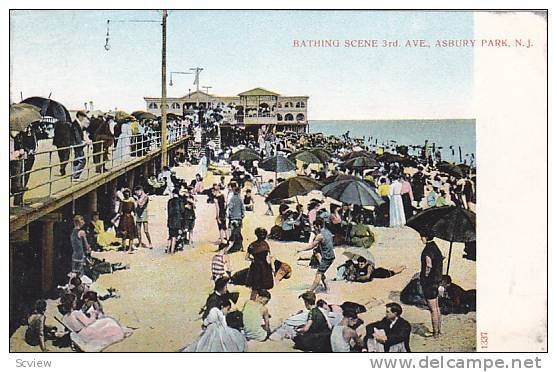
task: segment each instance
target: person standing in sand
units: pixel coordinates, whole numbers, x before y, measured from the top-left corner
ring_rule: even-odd
[[[135,191],[136,207],[135,211],[137,228],[138,240],[138,245],[141,247],[147,247],[152,250],[152,243],[151,238],[149,233],[148,222],[148,212],[149,196],[144,190],[142,186],[138,186],[133,190]],[[142,226],[149,245],[147,246],[142,243]]]
[[[224,196],[219,186],[217,184],[213,190],[213,193],[215,201],[215,211],[217,224],[219,231],[219,243],[225,243],[228,239],[227,235],[226,216],[226,201]]]
[[[313,224],[314,229],[317,235],[313,241],[305,248],[297,251],[298,253],[312,249],[318,248],[321,258],[314,281],[309,290],[309,292],[314,292],[321,281],[326,292],[328,290],[325,274],[334,261],[335,257],[333,243],[333,235],[325,226],[323,219],[317,217]]]
[[[400,181],[400,176],[396,176],[391,184],[389,192],[390,206],[389,216],[390,220],[389,227],[402,227],[405,225],[406,221],[403,203],[402,196],[401,198],[402,190],[402,184]]]
[[[134,216],[134,212],[136,208],[136,201],[131,197],[131,193],[129,189],[125,189],[123,192],[124,200],[120,203],[118,233],[122,240],[122,246],[124,250],[131,254],[134,252],[133,243],[134,239],[137,237],[136,224]]]
[[[255,300],[257,296],[257,292],[262,289],[267,290],[273,288],[274,284],[273,272],[271,262],[273,261],[269,245],[266,240],[267,234],[267,230],[259,227],[255,229],[255,233],[257,240],[251,243],[247,249],[246,258],[248,260],[252,260],[247,276],[246,285],[251,288],[250,300]]]
[[[441,335],[441,314],[438,301],[439,291],[439,286],[441,285],[442,277],[443,257],[441,252],[437,245],[433,240],[433,236],[426,234],[421,234],[422,241],[425,245],[421,255],[421,260],[420,283],[430,311],[434,337],[437,338]]]

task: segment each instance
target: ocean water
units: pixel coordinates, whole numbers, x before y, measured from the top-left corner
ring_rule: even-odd
[[[339,136],[350,130],[350,136],[358,138],[371,136],[372,140],[367,144],[375,144],[377,139],[377,145],[393,145],[395,140],[397,145],[424,145],[426,139],[429,145],[435,144],[436,148],[442,146],[441,152],[443,159],[450,161],[460,161],[458,147],[461,147],[463,160],[470,158],[465,154],[476,154],[476,135],[474,119],[442,119],[438,120],[309,120],[309,131],[313,133],[321,132],[326,135],[334,135]],[[450,147],[454,148],[454,154]]]

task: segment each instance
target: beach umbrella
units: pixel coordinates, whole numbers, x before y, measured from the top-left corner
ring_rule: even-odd
[[[449,272],[452,250],[452,242],[461,242],[463,243],[476,241],[476,216],[474,212],[455,206],[443,206],[441,207],[435,207],[427,209],[411,217],[407,220],[406,225],[412,228],[422,234],[428,234],[450,242],[450,246],[447,267],[447,276]]]
[[[326,185],[337,181],[348,180],[357,180],[361,181],[362,180],[360,177],[349,175],[342,173],[338,173],[340,174],[333,175],[328,177],[323,181]]]
[[[332,157],[330,152],[323,148],[319,148],[313,148],[309,150],[312,154],[316,155],[321,161],[323,163],[324,163],[328,162],[331,158]]]
[[[311,152],[307,150],[303,150],[301,151],[297,151],[288,156],[292,160],[298,160],[304,163],[309,164],[323,164],[323,162],[318,156]]]
[[[256,150],[248,149],[242,149],[235,152],[235,153],[230,156],[230,161],[256,161],[254,160],[260,161],[261,157],[254,151]]]
[[[282,155],[278,155],[265,159],[259,163],[259,167],[267,171],[271,171],[277,173],[289,172],[296,169],[296,165],[292,161]]]
[[[352,158],[348,160],[341,164],[342,167],[350,169],[354,169],[359,170],[368,169],[372,168],[379,167],[379,163],[374,159],[370,157],[362,156],[358,157]]]
[[[46,116],[54,118],[60,121],[68,122],[72,122],[69,112],[64,105],[56,101],[52,100],[48,98],[40,97],[30,97],[25,99],[20,103],[26,103],[37,107],[40,111],[41,116],[45,117]]]
[[[145,120],[156,120],[157,118],[157,116],[152,113],[144,111],[134,111],[131,115],[135,117],[136,119],[140,121]]]
[[[9,123],[10,131],[19,131],[17,132],[25,131],[30,124],[37,121],[41,120],[42,117],[38,107],[32,105],[23,103],[10,105],[9,116]]]
[[[325,186],[321,190],[325,196],[330,197],[343,203],[364,206],[377,206],[383,204],[384,202],[374,189],[366,183],[360,180],[343,180],[339,181],[336,181]]]
[[[441,162],[437,163],[436,168],[441,172],[446,173],[452,176],[454,176],[458,178],[463,178],[465,174],[462,169],[458,166],[454,164],[446,162]]]
[[[347,256],[350,259],[357,259],[357,257],[361,257],[365,258],[368,262],[374,266],[375,266],[375,259],[373,255],[368,249],[360,247],[347,247],[343,253],[343,255]]]
[[[342,157],[343,160],[348,160],[350,159],[364,156],[365,157],[375,158],[377,156],[376,155],[370,152],[366,151],[352,151]]]
[[[322,184],[314,179],[306,176],[297,176],[288,179],[280,183],[276,188],[272,190],[266,198],[266,201],[275,200],[281,200],[296,196],[304,195],[314,190],[321,190]]]

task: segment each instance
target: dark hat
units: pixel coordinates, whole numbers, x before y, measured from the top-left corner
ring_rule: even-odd
[[[229,281],[229,278],[226,277],[222,277],[218,279],[215,282],[214,290],[218,290],[224,288]]]
[[[79,111],[77,111],[76,116],[77,118],[77,116],[81,116],[88,117],[88,116],[85,111],[81,110]]]
[[[316,299],[316,297],[315,293],[310,291],[306,291],[297,298],[301,298],[304,300],[311,303],[315,303]]]

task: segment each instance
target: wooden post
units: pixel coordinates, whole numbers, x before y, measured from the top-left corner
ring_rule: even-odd
[[[52,213],[42,217],[40,223],[41,235],[37,242],[41,248],[41,289],[43,294],[49,293],[54,287],[54,261],[55,257],[54,246],[54,223],[60,220],[60,215],[56,213]]]
[[[135,178],[135,173],[136,173],[135,169],[126,174],[128,183],[128,188],[131,190],[133,190]]]
[[[88,194],[89,200],[88,212],[91,213],[97,211],[98,211],[98,204],[97,189],[93,190]]]
[[[462,157],[462,153],[461,146],[459,146],[459,155],[460,163],[461,163],[463,162]]]

